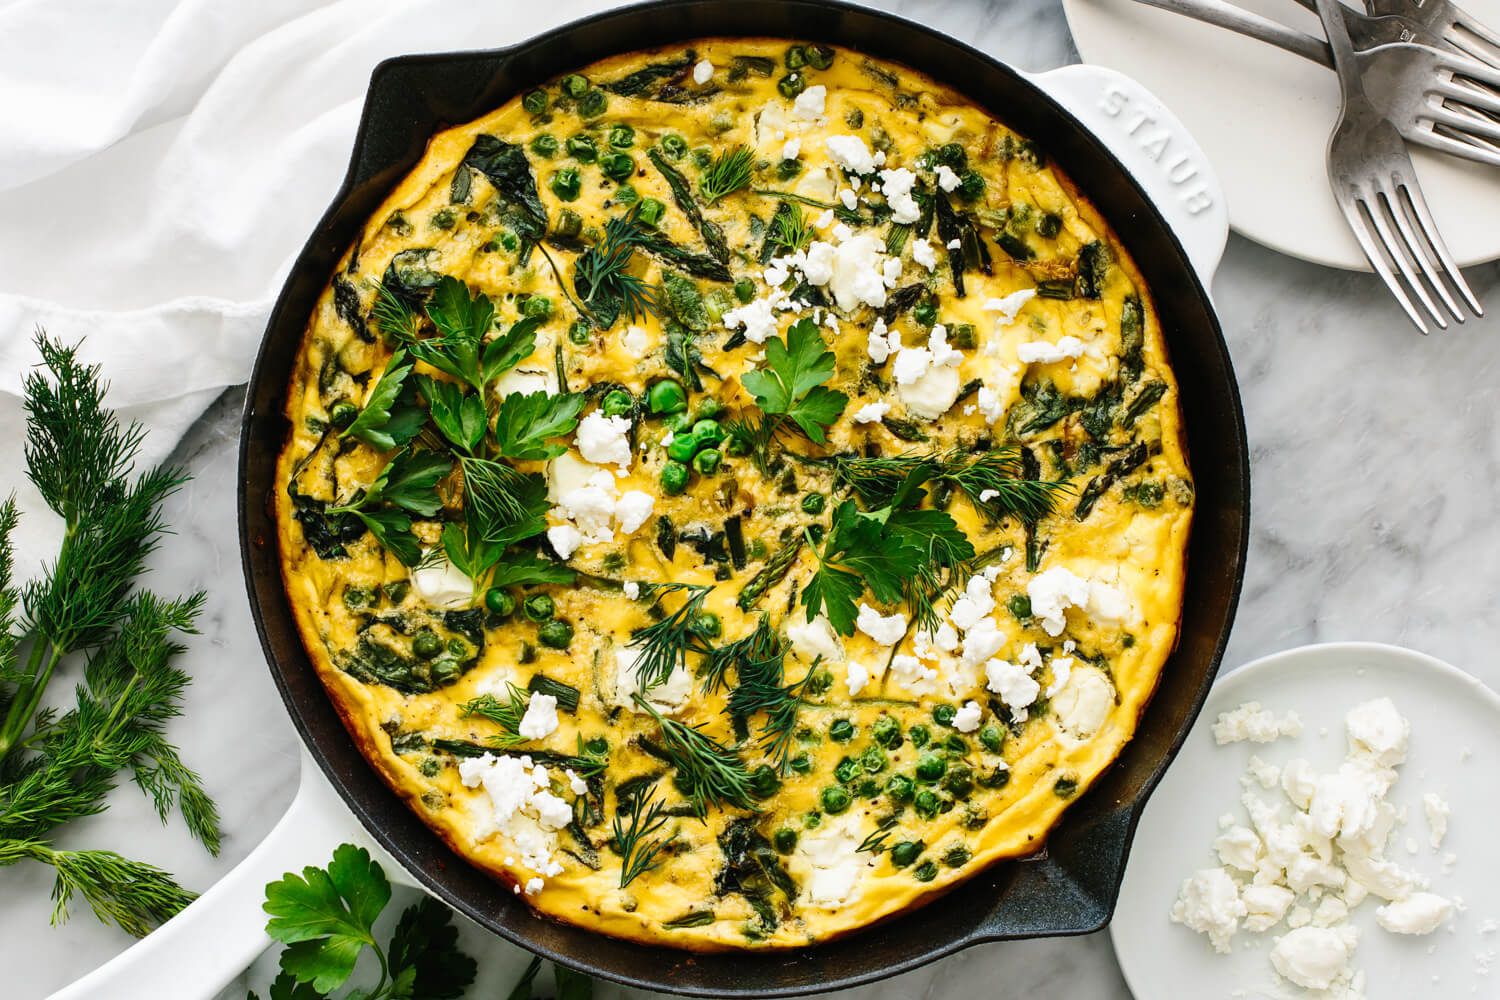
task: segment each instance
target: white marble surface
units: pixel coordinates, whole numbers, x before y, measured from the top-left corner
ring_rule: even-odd
[[[1414,334],[1374,279],[1298,263],[1233,237],[1213,288],[1243,393],[1254,467],[1253,536],[1244,594],[1225,669],[1272,650],[1329,639],[1373,639],[1409,645],[1451,661],[1500,688],[1500,622],[1491,612],[1491,595],[1500,591],[1500,532],[1492,512],[1500,483],[1500,367],[1491,337],[1500,337],[1500,319],[1490,318],[1425,340]],[[195,479],[169,506],[168,520],[178,528],[154,560],[153,586],[168,592],[208,589],[209,607],[185,661],[196,679],[173,735],[224,811],[225,848],[218,859],[210,859],[175,823],[162,827],[134,787],[117,789],[109,813],[62,831],[63,845],[107,845],[177,871],[188,886],[203,890],[253,848],[290,802],[297,767],[296,740],[261,658],[243,595],[234,527],[234,428],[243,391],[231,388],[192,431],[177,453]],[[1000,982],[1006,995],[1109,1000],[1128,997],[1106,934],[1080,938],[983,946],[850,996],[883,1000],[991,996]],[[50,877],[25,865],[0,871],[0,995],[18,1000],[42,997],[106,960],[131,942],[81,911],[63,928],[48,927]],[[883,0],[878,5],[921,18],[1026,69],[1038,70],[1075,60],[1060,9],[1048,0]],[[525,962],[519,950],[468,927],[469,950],[483,955],[481,986],[471,996],[496,996]],[[1500,268],[1490,264],[1469,272],[1476,292],[1500,314]],[[264,992],[274,965],[264,961],[223,996],[243,998],[246,983]],[[19,472],[0,475],[0,491]],[[607,998],[631,992],[605,986]]]

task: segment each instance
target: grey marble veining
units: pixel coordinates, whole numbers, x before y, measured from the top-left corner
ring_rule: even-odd
[[[1494,317],[1425,339],[1415,335],[1375,279],[1302,264],[1233,237],[1213,288],[1243,394],[1254,465],[1253,534],[1245,590],[1225,669],[1274,650],[1331,639],[1374,639],[1407,645],[1443,657],[1500,688],[1500,666],[1493,655],[1500,633],[1490,596],[1500,591],[1500,534],[1492,511],[1500,483],[1500,428]],[[166,592],[208,590],[208,611],[185,659],[195,677],[185,715],[171,731],[222,807],[227,836],[221,857],[210,859],[174,822],[163,828],[135,787],[118,789],[109,813],[63,831],[64,846],[104,844],[166,866],[192,887],[204,889],[255,846],[289,803],[296,777],[296,739],[261,659],[243,595],[234,527],[234,448],[240,389],[228,391],[186,438],[176,455],[195,479],[168,507],[176,531],[155,558],[152,585]],[[907,975],[847,994],[865,1000],[1015,996],[1127,1000],[1107,934],[1080,938],[981,946]],[[50,877],[32,865],[0,870],[0,995],[18,1000],[41,997],[106,960],[130,942],[80,909],[64,928],[48,928]],[[900,0],[877,4],[934,25],[1031,71],[1076,60],[1060,9],[1050,0]],[[465,945],[482,959],[481,979],[472,996],[501,996],[526,959],[518,949],[468,926]],[[1500,312],[1500,266],[1472,269],[1469,277],[1480,297]],[[265,994],[275,963],[265,958],[223,996],[242,1000],[248,985]],[[396,904],[408,904],[413,893],[397,889]],[[605,998],[635,994],[606,986]]]

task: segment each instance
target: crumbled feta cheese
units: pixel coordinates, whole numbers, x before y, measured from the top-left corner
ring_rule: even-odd
[[[1326,990],[1347,973],[1349,960],[1356,937],[1352,927],[1345,932],[1324,928],[1302,927],[1293,930],[1277,940],[1270,956],[1271,963],[1278,973],[1290,982],[1308,989]]]
[[[1006,706],[1012,709],[1024,709],[1034,703],[1040,692],[1040,685],[1021,666],[995,657],[985,662],[986,688],[996,694]]]
[[[627,581],[623,586],[623,593],[628,599],[635,600],[640,597],[640,587],[638,582],[634,581]]]
[[[856,851],[861,839],[851,828],[858,819],[853,814],[842,824],[829,823],[825,828],[800,837],[796,853],[812,872],[806,883],[808,901],[813,905],[826,908],[837,908],[848,904],[860,895],[859,883],[866,865],[864,857]]]
[[[787,637],[794,651],[804,659],[810,661],[818,657],[826,661],[838,661],[843,659],[843,650],[839,639],[826,615],[820,614],[810,622],[805,621],[805,616],[799,614],[786,626]]]
[[[858,661],[850,660],[847,664],[846,680],[850,696],[857,696],[869,683],[870,675],[867,667]]]
[[[934,249],[929,241],[923,238],[917,238],[912,241],[912,259],[918,264],[924,267],[929,271],[935,270],[938,265],[938,260]]]
[[[960,249],[962,246],[962,239],[955,237],[947,242],[945,245],[946,248],[951,250],[956,249]]]
[[[731,329],[743,327],[747,340],[756,344],[762,344],[779,333],[779,325],[775,314],[777,306],[786,301],[787,296],[774,287],[767,295],[757,298],[746,304],[723,312],[722,319],[725,327]]]
[[[884,363],[892,354],[901,350],[900,335],[898,331],[888,331],[883,319],[877,318],[867,337],[867,354],[874,363],[879,364]]]
[[[888,616],[882,616],[877,609],[861,602],[859,606],[856,622],[856,628],[870,637],[880,646],[890,646],[899,642],[906,632],[908,623],[905,615],[899,613]]]
[[[781,153],[782,160],[792,160],[799,157],[801,150],[801,139],[798,137],[793,137],[784,143]]]
[[[830,259],[831,273],[826,282],[840,310],[850,311],[862,304],[878,308],[886,304],[887,290],[881,265],[882,256],[879,250],[879,238],[875,233],[863,232],[839,244]],[[810,283],[819,284],[810,273],[804,272]],[[809,248],[809,260],[812,256],[812,248]]]
[[[615,513],[620,531],[625,534],[633,533],[643,525],[654,511],[654,497],[642,491],[630,490],[621,495],[616,504]]]
[[[549,368],[516,367],[502,374],[493,384],[493,392],[498,399],[513,394],[533,394],[537,392],[544,392],[554,396],[558,391],[559,387],[555,371]]]
[[[461,610],[469,608],[473,603],[475,587],[474,581],[455,566],[441,553],[434,550],[426,550],[418,566],[411,570],[410,579],[412,590],[419,600],[432,608],[446,610]]]
[[[556,844],[556,832],[572,821],[572,807],[563,799],[550,791],[551,778],[545,766],[533,764],[531,756],[486,755],[465,759],[459,763],[460,782],[468,789],[482,788],[487,800],[487,810],[474,825],[475,841],[481,841],[501,832],[519,849],[521,863],[542,876],[552,876],[562,872],[562,866],[550,856]],[[540,883],[540,878],[530,880]]]
[[[638,326],[632,325],[627,328],[621,338],[622,345],[630,355],[638,359],[643,359],[649,351],[651,339],[647,331]]]
[[[547,530],[547,538],[553,549],[561,559],[566,560],[570,558],[583,543],[583,537],[576,527],[570,524],[551,525]]]
[[[1233,825],[1214,841],[1213,847],[1222,865],[1250,873],[1255,872],[1264,853],[1260,837],[1250,828],[1238,825]]]
[[[922,664],[917,657],[905,654],[898,654],[891,660],[891,670],[900,684],[909,690],[914,690],[924,682],[936,679],[937,671]]]
[[[570,768],[565,770],[565,776],[569,784],[570,790],[576,795],[583,795],[587,793],[588,787],[587,782]]]
[[[1057,656],[1053,658],[1050,663],[1053,679],[1046,690],[1045,694],[1049,699],[1055,697],[1068,683],[1074,661],[1072,657]]]
[[[1246,905],[1240,900],[1238,885],[1220,868],[1200,869],[1183,882],[1177,899],[1170,912],[1171,919],[1196,932],[1208,935],[1216,951],[1227,954],[1231,951],[1231,940],[1246,912]]]
[[[557,697],[541,693],[533,693],[530,698],[524,715],[520,721],[517,732],[523,738],[533,740],[544,739],[558,729],[557,704]]]
[[[929,334],[928,349],[932,356],[932,364],[936,366],[941,365],[955,367],[962,363],[963,359],[962,352],[947,343],[947,328],[941,324],[935,324]]]
[[[1069,606],[1082,608],[1087,604],[1089,596],[1088,582],[1064,567],[1053,567],[1032,578],[1026,585],[1033,615],[1049,636],[1059,636],[1066,625],[1065,612]]]
[[[1032,288],[1026,288],[1010,293],[1002,297],[987,299],[983,304],[982,308],[987,311],[1000,312],[1001,326],[1008,326],[1014,323],[1021,308],[1028,302],[1036,296],[1036,290]]]
[[[583,486],[569,491],[562,496],[554,512],[573,522],[583,536],[583,541],[590,544],[608,542],[614,539],[612,523],[617,497],[613,477],[610,473],[602,471],[597,473]]]
[[[531,877],[525,884],[524,891],[527,896],[534,896],[544,888],[545,882],[541,877]]]
[[[1279,721],[1270,710],[1263,710],[1259,702],[1248,702],[1229,712],[1221,713],[1213,725],[1212,730],[1216,743],[1220,745],[1248,740],[1259,743],[1269,743],[1283,736],[1294,737],[1301,734],[1301,723],[1295,712],[1290,712]]]
[[[892,369],[892,374],[899,386],[911,385],[928,372],[932,365],[932,354],[927,348],[901,348]]]
[[[1080,741],[1090,739],[1104,726],[1115,703],[1116,693],[1113,685],[1104,672],[1090,665],[1079,665],[1075,662],[1068,665],[1067,676],[1057,694],[1048,694],[1060,730],[1069,737]],[[1051,660],[1055,675],[1058,658]]]
[[[852,420],[858,424],[875,423],[881,421],[888,413],[891,407],[889,403],[881,401],[877,401],[863,405],[853,413]]]
[[[1358,756],[1371,760],[1382,767],[1395,767],[1405,761],[1410,731],[1409,723],[1399,712],[1389,697],[1383,697],[1362,703],[1349,711],[1346,723],[1351,750]]]
[[[642,693],[640,685],[639,669],[640,650],[633,647],[621,647],[615,649],[615,670],[614,687],[611,700],[613,704],[637,712],[641,710],[632,697],[638,693],[657,710],[669,714],[679,712],[688,705],[693,689],[693,678],[679,661],[663,682]]]
[[[714,71],[714,66],[709,60],[705,59],[695,64],[692,75],[694,82],[700,85],[706,84],[712,78]]]
[[[608,416],[599,411],[594,411],[583,418],[578,425],[575,440],[575,444],[584,459],[595,464],[616,464],[627,470],[631,463],[631,450],[628,436],[631,425],[630,419],[623,416]]]
[[[1296,897],[1290,889],[1274,885],[1253,885],[1245,888],[1240,895],[1246,909],[1244,923],[1245,929],[1257,933],[1262,933],[1281,921]]]
[[[794,117],[807,121],[815,121],[825,113],[826,86],[820,84],[808,87],[797,96],[793,104],[792,113]]]
[[[937,169],[937,184],[945,192],[952,192],[960,185],[960,177],[946,164],[940,164]]]
[[[953,626],[966,632],[972,629],[996,607],[993,597],[993,584],[982,575],[977,574],[970,577],[965,586],[963,595],[955,600],[949,612],[949,620]]]
[[[966,667],[976,667],[997,654],[1005,645],[1007,641],[1005,634],[999,631],[993,618],[984,617],[964,635],[962,661]]]
[[[982,714],[981,706],[977,702],[970,700],[965,703],[955,714],[952,721],[955,729],[961,733],[967,733],[975,731],[978,727]]]
[[[1452,914],[1453,902],[1446,898],[1429,892],[1418,892],[1404,899],[1379,907],[1376,912],[1377,920],[1381,927],[1389,932],[1408,935],[1425,935],[1434,932]]]
[[[820,230],[827,229],[834,223],[835,218],[835,214],[832,209],[826,209],[814,219],[814,227]]]
[[[837,196],[839,200],[847,209],[854,210],[857,206],[858,202],[857,197],[851,189],[846,188],[839,191]]]
[[[1440,849],[1447,831],[1450,808],[1447,802],[1436,793],[1428,793],[1423,796],[1424,810],[1429,829],[1429,842],[1434,851]]]
[[[1080,357],[1083,352],[1083,344],[1080,339],[1072,336],[1064,336],[1058,340],[1056,344],[1046,341],[1034,341],[1017,345],[1017,359],[1025,364],[1038,363],[1047,364]]]
[[[856,174],[865,175],[874,172],[877,165],[876,160],[862,139],[856,136],[844,135],[832,135],[824,139],[824,146],[830,158],[837,165]]]
[[[917,179],[916,175],[906,167],[892,169],[881,169],[880,175],[883,192],[893,212],[892,218],[895,223],[908,224],[917,222],[921,216],[921,208],[912,195],[911,191]]]

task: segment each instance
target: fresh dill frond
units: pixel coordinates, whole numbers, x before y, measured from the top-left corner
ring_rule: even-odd
[[[704,170],[699,179],[699,191],[706,204],[711,205],[730,194],[750,185],[752,174],[753,155],[746,146],[739,145],[718,155],[710,165]]]
[[[526,691],[507,681],[507,699],[504,703],[491,694],[482,694],[461,706],[462,717],[481,717],[494,723],[502,729],[502,733],[491,738],[490,742],[498,748],[509,749],[527,741],[519,732],[521,723],[528,707],[529,697]]]
[[[688,652],[709,653],[709,648],[698,631],[698,619],[712,585],[673,583],[640,583],[640,596],[656,598],[658,608],[661,596],[674,593],[686,593],[686,598],[676,610],[665,614],[659,621],[636,632],[628,645],[639,650],[636,668],[640,690],[647,691],[664,683],[679,665],[686,669]]]
[[[371,309],[371,316],[379,330],[392,341],[404,344],[415,340],[421,317],[409,301],[383,280],[377,290]]]
[[[52,920],[53,925],[65,922],[69,916],[69,906],[75,895],[81,896],[101,922],[112,922],[131,935],[141,938],[196,899],[196,894],[181,887],[168,872],[148,863],[132,860],[108,850],[59,850],[37,839],[0,839],[0,868],[26,859],[52,867],[56,875],[52,896],[54,901]]]
[[[855,853],[864,853],[879,854],[886,850],[888,846],[887,841],[891,832],[887,829],[877,829],[867,836],[857,847]]]
[[[869,510],[891,505],[902,486],[916,480],[923,482],[946,482],[959,490],[990,521],[1013,515],[1024,520],[1039,520],[1054,511],[1059,500],[1073,491],[1068,483],[1023,479],[1019,449],[1009,448],[973,455],[956,448],[945,453],[930,452],[878,457],[835,456],[830,462],[838,483],[852,492]]]
[[[753,630],[740,638],[717,646],[710,652],[703,673],[702,690],[705,696],[728,686],[728,673],[731,668],[735,670],[739,681],[762,679],[769,675],[771,663],[775,665],[774,682],[779,683],[782,651],[779,636],[770,625],[768,616],[762,614]]]
[[[622,822],[622,816],[617,812],[613,821],[616,846],[622,860],[619,883],[621,889],[626,888],[634,879],[658,866],[657,856],[673,839],[653,836],[666,825],[669,818],[663,814],[662,802],[655,801],[655,791],[645,795],[638,794],[631,797],[628,825]]]
[[[574,288],[582,304],[601,329],[609,329],[623,312],[629,321],[641,316],[658,314],[660,310],[660,294],[657,288],[629,270],[637,249],[645,243],[646,235],[639,219],[639,203],[625,215],[608,220],[598,243],[584,251],[575,261]]]
[[[800,206],[793,202],[784,201],[779,203],[771,221],[768,238],[774,246],[782,248],[784,254],[791,254],[803,249],[811,243],[814,235],[813,226],[805,217]]]
[[[706,817],[708,807],[734,806],[747,809],[753,807],[749,774],[743,761],[732,748],[726,746],[696,727],[690,727],[661,715],[654,706],[636,693],[632,698],[640,709],[650,714],[660,727],[664,744],[663,753],[678,773],[679,787],[685,787],[687,799],[699,819]]]
[[[790,763],[793,736],[796,729],[799,712],[804,702],[809,685],[818,670],[822,658],[817,658],[800,681],[778,688],[775,697],[767,699],[765,707],[766,719],[760,730],[760,744],[762,749],[773,762],[779,775],[785,775]]]
[[[741,443],[758,469],[764,473],[769,465],[771,448],[778,438],[782,419],[780,415],[766,414],[760,418],[744,417],[733,420],[726,425],[729,439]]]

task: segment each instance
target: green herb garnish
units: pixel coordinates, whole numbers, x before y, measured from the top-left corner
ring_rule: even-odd
[[[669,821],[660,802],[654,801],[654,792],[648,795],[637,794],[631,797],[628,825],[623,822],[618,812],[613,821],[616,845],[622,860],[619,887],[623,889],[639,876],[658,867],[657,855],[671,842],[671,837],[663,838],[653,836]]]
[[[665,746],[664,752],[669,762],[678,772],[679,786],[685,788],[689,804],[700,819],[705,818],[709,806],[720,808],[729,805],[748,809],[754,805],[750,790],[750,777],[743,762],[733,749],[722,744],[697,727],[690,727],[662,715],[647,701],[636,693],[632,698],[638,706],[653,717],[660,727]]]
[[[636,670],[641,690],[646,691],[665,683],[678,665],[685,669],[688,652],[708,653],[708,647],[696,630],[696,625],[711,586],[682,583],[640,583],[641,596],[659,599],[662,595],[684,592],[687,596],[682,605],[653,624],[637,631],[628,646],[639,649]]]
[[[611,219],[606,225],[601,240],[579,256],[575,263],[574,288],[583,305],[601,329],[610,328],[622,313],[630,320],[659,311],[659,289],[629,271],[637,249],[648,243],[649,237],[639,220],[638,203],[624,216]]]
[[[706,204],[710,205],[736,191],[749,186],[752,175],[753,155],[747,147],[741,145],[720,153],[699,178],[699,191]]]

